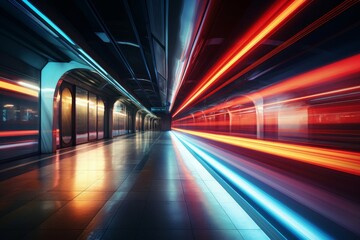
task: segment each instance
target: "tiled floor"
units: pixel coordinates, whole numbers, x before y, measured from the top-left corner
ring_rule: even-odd
[[[147,132],[122,137],[107,141],[78,146],[76,149],[63,151],[55,155],[43,157],[41,161],[35,160],[32,164],[19,167],[2,167],[0,173],[1,180],[0,187],[0,239],[202,239],[266,239],[267,237],[254,222],[198,162],[189,154],[185,148],[176,142],[170,132]],[[23,173],[19,175],[10,176],[15,171]]]

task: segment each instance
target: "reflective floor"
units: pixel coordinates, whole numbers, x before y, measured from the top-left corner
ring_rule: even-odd
[[[124,136],[103,142],[91,143],[60,151],[55,155],[38,157],[15,165],[2,166],[0,170],[0,223],[1,239],[204,239],[267,239],[266,235],[247,214],[227,193],[205,169],[191,155],[184,147],[178,144],[170,132],[147,132]]]

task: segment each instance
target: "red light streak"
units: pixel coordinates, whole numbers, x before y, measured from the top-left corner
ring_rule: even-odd
[[[289,99],[288,100],[280,101],[272,103],[262,105],[265,106],[263,107],[268,106],[280,104],[297,101],[302,100],[309,99],[317,97],[323,97],[329,95],[337,94],[354,90],[356,90],[360,89],[360,86],[354,86],[356,87],[352,87],[340,89],[332,91],[325,92],[311,95],[301,97]]]
[[[252,139],[241,137],[217,134],[173,128],[173,130],[215,141],[249,149],[274,155],[287,158],[288,159],[306,163],[351,174],[360,176],[360,154],[355,152],[335,150],[333,149],[305,146],[293,144],[268,141],[266,140]]]
[[[272,8],[270,12],[263,17],[246,35],[246,37],[240,40],[231,51],[229,51],[201,81],[200,83],[173,115],[174,117],[181,111],[186,107],[193,102],[207,89],[217,81],[224,73],[232,68],[236,64],[251,50],[259,44],[261,40],[262,40],[271,33],[275,32],[277,27],[278,29],[282,23],[294,13],[301,6],[305,3],[305,0],[300,0],[298,1],[294,1],[285,7],[283,11],[271,20],[269,21],[268,18],[270,14],[275,14],[275,9],[279,9],[279,7],[284,4],[281,3]],[[263,26],[266,22],[270,22],[256,35],[254,36],[253,32],[258,31],[259,26]],[[246,39],[252,39],[249,41]],[[248,42],[245,44],[243,43]]]
[[[37,130],[20,130],[16,131],[0,131],[0,137],[7,137],[24,136],[36,135],[40,132]]]
[[[325,84],[327,85],[336,81],[358,73],[360,73],[359,63],[360,61],[360,54],[358,54],[353,56],[325,66],[294,77],[288,79],[283,82],[274,85],[257,92],[264,97],[281,93],[289,92],[295,89],[311,87],[312,86],[313,88],[315,84]]]
[[[296,34],[267,54],[260,58],[252,64],[247,67],[229,79],[201,98],[201,99],[205,99],[234,81],[243,75],[266,61],[272,57],[285,49],[289,46],[293,44],[301,39],[321,26],[332,19],[352,6],[357,2],[355,1],[348,0],[343,2],[333,9],[318,19]]]
[[[308,72],[292,77],[281,82],[256,92],[256,94],[264,98],[283,93],[287,93],[297,89],[302,89],[312,87],[323,84],[327,85],[335,83],[343,79],[360,73],[360,68],[357,66],[360,61],[360,53],[351,57],[338,61]],[[314,94],[306,96],[274,102],[275,103],[264,104],[264,106],[268,106],[283,103],[290,102],[318,97],[350,91],[356,90],[360,88],[358,85],[353,87],[339,89],[321,93]],[[228,102],[222,103],[214,107],[204,110],[200,113],[193,114],[194,117],[205,114],[228,108],[232,106],[240,105],[245,103],[249,103],[250,101],[248,97],[241,96]],[[192,118],[192,116],[187,116],[176,121]],[[239,111],[241,111],[249,108],[244,108]]]
[[[335,90],[316,94],[304,96],[296,98],[289,99],[281,101],[271,102],[273,103],[264,104],[263,107],[271,106],[274,105],[278,105],[286,103],[309,99],[317,97],[322,97],[335,94],[357,90],[360,90],[360,86],[354,86],[356,87],[352,87]],[[230,112],[231,114],[239,112],[242,112],[255,109],[255,107],[246,107],[248,108],[243,108],[231,111]],[[216,107],[206,110],[204,110],[204,113],[207,113],[217,111],[220,109],[224,109],[224,107],[220,106],[216,106]],[[223,113],[225,112],[221,112],[217,113],[211,114],[211,116],[216,116],[225,114]],[[178,120],[182,120],[192,118],[192,116],[188,116]],[[219,124],[218,120],[217,122],[217,126]],[[198,115],[193,115],[196,116]]]

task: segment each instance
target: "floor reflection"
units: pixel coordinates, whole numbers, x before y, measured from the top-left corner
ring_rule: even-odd
[[[244,211],[230,197],[226,197],[226,192],[181,144],[169,133],[148,132],[135,134],[100,143],[85,144],[69,151],[63,150],[45,161],[39,161],[37,167],[30,165],[24,165],[22,174],[0,181],[0,230],[4,239],[16,239],[20,238],[37,239],[174,239],[199,239],[216,237],[218,239],[244,239],[251,231],[263,238],[267,238],[264,234]]]

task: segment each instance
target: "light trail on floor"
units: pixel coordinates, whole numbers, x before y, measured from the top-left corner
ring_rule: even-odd
[[[360,153],[348,151],[344,151],[325,148],[298,145],[294,144],[269,141],[265,140],[247,138],[235,136],[223,135],[197,131],[193,131],[175,128],[173,130],[193,135],[214,141],[228,144],[270,154],[281,157],[284,157],[290,160],[293,160],[323,167],[360,176]]]
[[[208,190],[218,201],[220,206],[221,206],[236,227],[242,226],[239,232],[244,234],[245,237],[248,230],[243,226],[251,226],[251,230],[257,230],[258,232],[256,238],[260,240],[265,239],[270,239],[263,231],[251,218],[248,214],[218,182],[207,170],[194,156],[187,148],[184,144],[183,139],[177,134],[172,131],[171,130],[170,134],[176,153],[181,159],[181,163],[183,167],[189,169],[189,171],[194,172],[199,175],[199,179],[195,181],[201,184],[200,185],[204,184]],[[276,233],[277,238],[281,237],[285,239],[280,233]],[[218,199],[226,199],[226,201],[224,202]],[[219,193],[221,196],[220,198]]]
[[[264,209],[275,219],[279,222],[299,239],[333,239],[329,235],[288,207],[284,204],[268,194],[246,179],[226,166],[219,160],[211,156],[193,144],[188,141],[179,134],[175,132],[174,134],[186,147],[190,149],[199,157],[214,169],[246,195]]]

